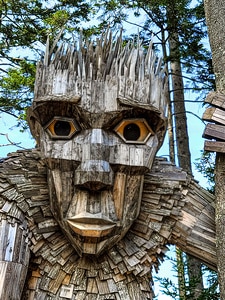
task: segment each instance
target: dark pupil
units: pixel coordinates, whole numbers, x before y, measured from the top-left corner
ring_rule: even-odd
[[[138,140],[140,136],[140,128],[135,123],[131,123],[127,125],[124,128],[123,134],[125,139],[127,140],[134,141]]]
[[[71,128],[70,123],[66,121],[57,121],[54,126],[54,130],[56,135],[61,136],[68,136],[70,134]]]

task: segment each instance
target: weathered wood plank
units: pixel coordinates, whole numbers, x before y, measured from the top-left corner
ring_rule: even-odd
[[[208,123],[205,128],[203,135],[204,138],[214,139],[225,140],[225,126],[221,125]]]
[[[207,151],[216,152],[225,153],[225,142],[213,141],[205,141],[204,146],[204,150]]]
[[[21,264],[13,263],[15,262],[0,261],[0,296],[1,299],[11,299],[20,300],[27,272],[27,267],[26,267]]]
[[[62,285],[61,288],[60,293],[60,297],[68,299],[72,299],[73,295],[73,287],[74,289],[73,285]]]
[[[225,125],[225,111],[221,109],[213,107],[209,107],[211,108],[207,108],[203,114],[203,120],[208,121],[212,121]]]
[[[49,285],[49,287],[48,287],[50,291],[54,294],[56,294],[60,287],[66,275],[65,271],[59,270],[59,272],[56,278],[57,279],[50,280]]]
[[[96,294],[98,294],[99,290],[98,292],[98,288],[95,278],[90,278],[88,279],[87,288],[87,293]]]
[[[215,106],[218,107],[225,109],[225,95],[221,93],[217,92],[210,92],[207,96],[205,100],[205,102]]]

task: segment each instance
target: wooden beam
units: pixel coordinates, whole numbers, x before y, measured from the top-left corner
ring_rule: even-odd
[[[207,108],[204,113],[202,118],[204,119],[202,120],[208,121],[212,121],[225,125],[225,111],[218,108],[212,107],[208,108]]]
[[[222,94],[217,92],[210,92],[207,96],[205,100],[206,103],[210,103],[210,104],[215,106],[217,107],[224,108],[225,110],[225,95]]]
[[[225,142],[211,141],[205,141],[204,148],[205,152],[206,151],[216,152],[225,153]]]
[[[216,124],[210,124],[210,123],[206,125],[203,135],[204,138],[215,139],[225,140],[225,126]]]

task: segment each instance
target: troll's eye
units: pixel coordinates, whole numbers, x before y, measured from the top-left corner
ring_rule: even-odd
[[[73,119],[60,117],[54,117],[45,127],[45,128],[51,137],[51,138],[58,139],[70,139],[75,133],[79,131],[79,127],[75,122]]]
[[[153,132],[152,130],[145,119],[141,118],[139,119],[125,119],[120,122],[115,128],[114,131],[127,143],[131,143],[144,144]]]

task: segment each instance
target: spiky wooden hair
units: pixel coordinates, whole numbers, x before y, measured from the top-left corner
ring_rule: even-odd
[[[161,60],[157,58],[152,48],[152,41],[147,50],[142,47],[140,41],[132,42],[128,42],[125,46],[121,34],[114,40],[112,36],[112,32],[108,31],[100,38],[93,41],[84,40],[82,35],[78,44],[74,46],[62,43],[55,52],[49,49],[48,42],[43,60],[38,63],[35,88],[35,101],[39,101],[43,97],[51,99],[55,97],[66,95],[69,97],[85,98],[88,94],[92,94],[92,90],[98,88],[102,93],[108,97],[107,103],[110,103],[110,99],[115,98],[125,103],[131,100],[142,105],[148,106],[148,109],[154,110],[164,116],[166,106],[164,92],[166,87],[164,71]]]

